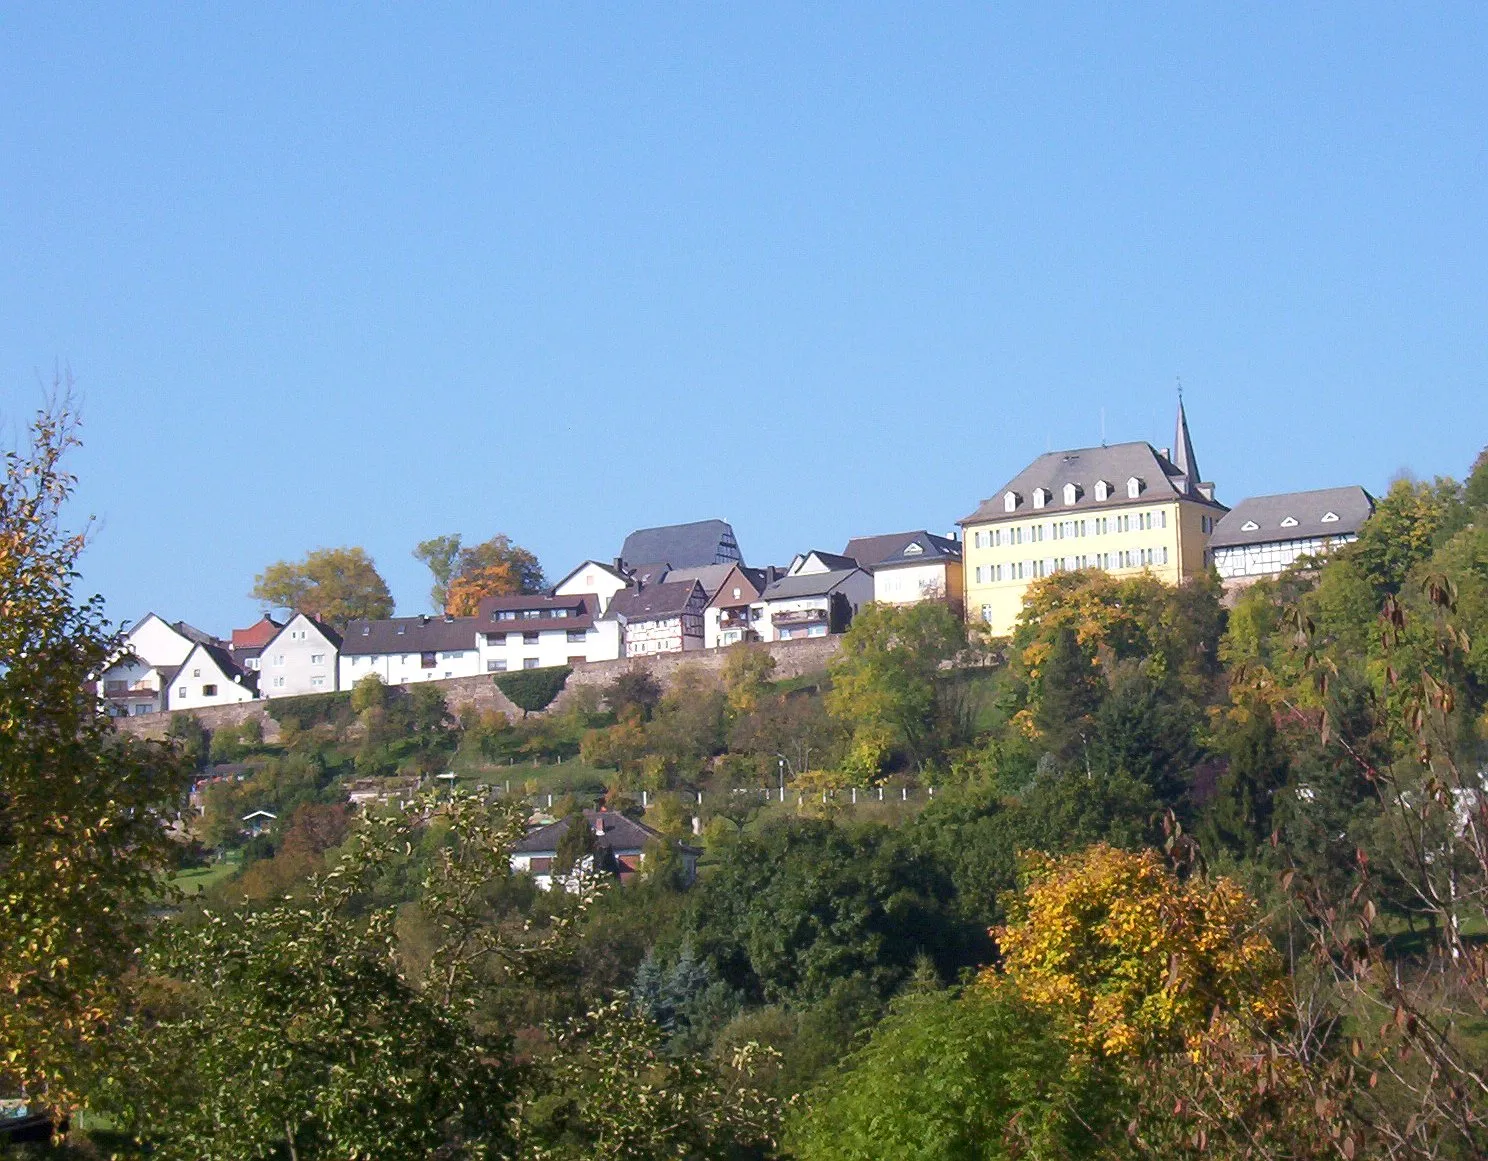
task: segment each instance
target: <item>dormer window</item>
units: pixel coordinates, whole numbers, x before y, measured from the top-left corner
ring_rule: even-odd
[[[1139,497],[1145,485],[1142,479],[1134,476],[1128,479],[1127,484],[1127,494],[1128,498],[1135,499]]]
[[[1105,501],[1110,498],[1112,491],[1112,487],[1109,482],[1102,480],[1098,480],[1095,484],[1094,492],[1096,501]]]
[[[1242,525],[1241,530],[1247,532],[1257,531],[1259,527],[1255,521],[1251,520],[1248,520]]]
[[[1050,494],[1046,489],[1040,487],[1033,490],[1033,506],[1037,509],[1043,508],[1048,502]]]
[[[1004,506],[1006,512],[1012,512],[1016,511],[1020,501],[1019,495],[1013,491],[1008,491],[1004,497]]]
[[[1082,495],[1083,490],[1080,485],[1073,483],[1066,483],[1063,488],[1063,501],[1066,506],[1071,506],[1078,502]]]
[[[917,543],[912,543],[903,548],[903,555],[908,556],[917,556],[922,554],[924,550],[922,546]]]
[[[1289,528],[1297,526],[1298,522],[1296,518],[1291,516],[1286,516],[1281,522],[1281,527],[1285,528]]]
[[[1329,511],[1322,516],[1321,522],[1326,523],[1337,522],[1340,518],[1335,512]]]

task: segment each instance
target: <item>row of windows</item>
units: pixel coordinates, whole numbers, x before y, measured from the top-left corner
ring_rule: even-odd
[[[497,621],[533,620],[542,618],[565,619],[571,615],[571,610],[567,608],[545,608],[541,609],[515,610],[496,610],[492,612],[491,619]]]
[[[508,643],[509,634],[505,632],[492,632],[485,635],[486,643],[490,645],[504,645]],[[583,643],[586,639],[586,630],[566,630],[566,640],[570,643]],[[527,645],[539,644],[540,636],[539,631],[522,631],[522,644]]]
[[[431,668],[435,667],[438,655],[433,652],[423,652],[417,655],[423,668]],[[377,658],[370,656],[354,656],[348,659],[353,667],[364,664],[371,665],[377,663]],[[465,655],[464,651],[458,651],[443,654],[445,661],[463,659]],[[399,664],[408,664],[413,654],[400,654],[399,659]]]
[[[1167,528],[1166,510],[1159,510],[1083,519],[1031,524],[977,531],[973,535],[973,547],[978,548],[992,548],[1042,542],[1047,539],[1058,540],[1105,535],[1115,532],[1147,531]],[[1206,522],[1212,523],[1209,517],[1203,517]]]
[[[487,660],[486,672],[505,672],[508,668],[508,662],[504,659]],[[540,667],[540,660],[536,658],[523,658],[522,663],[522,669],[535,669]]]
[[[1169,549],[1164,547],[1082,555],[976,566],[973,573],[976,584],[1037,579],[1055,572],[1078,569],[1097,568],[1106,570],[1148,567],[1168,564]]]

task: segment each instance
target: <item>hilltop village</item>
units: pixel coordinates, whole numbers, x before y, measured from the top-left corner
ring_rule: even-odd
[[[1117,575],[1147,573],[1172,585],[1213,567],[1230,591],[1355,539],[1375,500],[1357,485],[1248,498],[1229,508],[1201,473],[1181,400],[1171,447],[1139,441],[1045,453],[955,523],[959,529],[943,535],[926,529],[852,537],[839,551],[804,550],[784,566],[749,566],[732,527],[721,518],[632,531],[614,557],[583,560],[543,593],[486,597],[472,616],[419,616],[353,621],[338,627],[293,610],[221,636],[150,612],[129,629],[121,655],[101,677],[99,691],[113,716],[135,716],[350,689],[371,673],[389,685],[716,649],[752,642],[785,642],[841,634],[866,603],[942,602],[992,638],[1011,635],[1032,582],[1061,570],[1096,569]]]

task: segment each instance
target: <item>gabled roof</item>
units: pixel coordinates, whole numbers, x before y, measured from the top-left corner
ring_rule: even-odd
[[[616,853],[639,853],[650,843],[667,840],[660,832],[639,821],[618,813],[586,809],[582,812],[586,823],[593,831],[597,824],[603,825],[603,833],[594,833],[595,846],[607,848]],[[512,846],[513,853],[542,856],[555,854],[560,840],[567,831],[570,819],[564,818],[534,829]]]
[[[216,643],[218,638],[195,627],[183,620],[170,622],[152,612],[148,612],[135,623],[125,635],[128,639],[151,620],[159,621],[181,636],[194,643]]]
[[[1361,486],[1335,488],[1247,498],[1239,503],[1217,522],[1209,543],[1210,548],[1219,548],[1356,534],[1373,511],[1374,500]]]
[[[472,617],[419,616],[378,620],[355,620],[347,625],[340,652],[347,656],[474,650],[476,646],[477,619]]]
[[[232,629],[230,639],[230,644],[238,655],[242,655],[242,650],[253,648],[260,649],[270,641],[283,626],[265,613],[254,625],[241,629]]]
[[[552,586],[549,593],[555,592],[587,567],[593,566],[622,583],[627,583],[627,579],[624,574],[610,564],[591,559],[582,562]]]
[[[665,583],[617,592],[610,604],[604,619],[618,619],[633,623],[679,616],[686,612],[696,592],[700,591],[700,585],[694,579],[671,583]]]
[[[867,575],[863,570],[854,567],[822,573],[801,574],[783,577],[766,587],[759,600],[768,601],[819,596],[830,594],[851,577],[858,574]]]
[[[694,580],[700,584],[706,597],[711,599],[738,566],[732,563],[726,563],[679,569],[673,569],[666,572],[663,578],[666,583]]]
[[[811,550],[798,556],[792,564],[793,569],[802,568],[814,559],[826,571],[833,571],[858,567],[860,562],[852,556],[831,553],[821,550]]]
[[[1133,504],[1184,499],[1205,505],[1221,513],[1227,510],[1223,504],[1205,498],[1196,488],[1185,491],[1187,479],[1183,471],[1145,441],[1138,441],[1047,453],[1038,458],[958,523],[963,525],[1128,506]],[[1139,480],[1142,488],[1136,501],[1128,497],[1127,484],[1131,478]],[[1108,499],[1097,500],[1097,481],[1104,481],[1112,487]],[[1065,504],[1065,484],[1076,484],[1077,494],[1074,504]],[[1041,487],[1048,497],[1043,508],[1034,507],[1034,492]],[[1011,491],[1019,499],[1012,513],[1005,509],[1005,496]]]
[[[763,569],[755,569],[740,565],[730,567],[728,574],[714,591],[708,604],[718,607],[732,606],[738,604],[746,604],[758,599],[765,586]],[[740,589],[740,597],[734,598],[731,591],[736,587]],[[732,583],[732,578],[737,575],[740,583]]]
[[[196,655],[202,654],[209,658],[225,680],[242,685],[251,690],[257,690],[258,673],[244,669],[228,649],[220,644],[210,643],[197,643],[179,666],[175,668],[171,681],[188,667]]]
[[[857,538],[849,541],[844,551],[844,556],[855,559],[860,567],[871,571],[877,568],[905,564],[960,560],[962,555],[960,541],[936,535],[922,529],[908,532]]]
[[[626,537],[619,556],[629,565],[642,562],[669,562],[675,568],[688,568],[742,559],[732,528],[723,520],[715,519],[636,530]]]
[[[290,616],[286,623],[265,643],[264,650],[278,640],[281,635],[295,625],[297,621],[303,620],[318,631],[332,646],[339,650],[342,644],[342,638],[341,634],[328,625],[307,614],[296,612]]]
[[[629,582],[643,586],[658,584],[662,582],[673,567],[670,563],[662,561],[637,564],[629,567]]]

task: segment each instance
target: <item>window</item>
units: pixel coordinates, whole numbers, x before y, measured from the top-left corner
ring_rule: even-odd
[[[737,600],[741,598],[741,589],[738,587],[734,587],[732,590],[732,594],[733,598]]]
[[[1003,571],[1004,565],[998,564],[991,567],[992,576],[991,580],[999,582],[1003,580]]]
[[[507,668],[507,662],[503,659],[496,659],[492,660],[488,660],[486,666],[487,672],[504,672]]]
[[[922,554],[924,550],[922,546],[916,543],[912,543],[903,548],[903,555],[908,556],[917,556]]]
[[[501,610],[493,613],[493,619],[504,621],[513,621],[517,619],[517,612],[513,610]]]
[[[1165,509],[1157,512],[1157,527],[1163,529],[1167,528],[1166,513]]]
[[[1006,512],[1012,512],[1016,511],[1020,498],[1016,492],[1010,491],[1004,495],[1004,508]]]
[[[178,698],[184,699],[187,697],[188,693],[187,687],[183,686],[178,688]]]
[[[1042,524],[1035,524],[1030,527],[1030,539],[1034,542],[1043,542],[1045,534],[1045,526]]]
[[[568,630],[566,634],[566,639],[568,643],[583,643],[586,637],[586,630]]]
[[[538,631],[523,631],[523,645],[534,645],[538,643],[540,635]]]
[[[981,530],[974,533],[974,547],[979,549],[985,547],[984,538],[984,534]]]
[[[501,632],[486,633],[486,641],[488,645],[504,645],[506,642],[507,633]]]
[[[984,623],[990,623],[992,618],[992,606],[988,604],[981,605],[981,616]]]
[[[521,618],[525,620],[538,619],[544,615],[542,610],[530,609],[521,611]]]
[[[1079,485],[1072,483],[1067,483],[1063,489],[1064,505],[1073,505],[1080,499],[1082,491]]]
[[[564,608],[550,610],[550,615],[556,619],[563,619],[569,616],[569,610]]]
[[[1003,533],[1001,529],[996,529],[989,533],[993,547],[1000,547],[1003,542]]]
[[[1253,520],[1246,520],[1242,526],[1241,531],[1254,531],[1258,530],[1258,524]]]
[[[1164,545],[1159,551],[1159,563],[1166,565],[1168,562],[1168,548]]]
[[[1298,523],[1295,517],[1287,516],[1281,522],[1281,527],[1286,528],[1296,527]]]
[[[1323,515],[1321,522],[1325,523],[1336,522],[1341,518],[1334,512],[1330,511]]]
[[[276,654],[273,659],[273,666],[283,666],[285,663],[285,655],[281,654]]]
[[[1110,498],[1112,490],[1111,484],[1103,480],[1098,480],[1095,485],[1095,499],[1098,501],[1105,501]]]
[[[310,663],[314,665],[323,664],[325,660],[325,654],[321,653],[316,653],[310,655]]]
[[[463,659],[464,655],[464,651],[455,651],[453,652],[446,653],[445,658],[447,660]]]
[[[1045,489],[1041,487],[1033,489],[1033,506],[1037,509],[1043,508],[1049,499],[1050,493]]]
[[[1134,499],[1139,497],[1144,487],[1144,483],[1140,478],[1133,476],[1127,482],[1127,492],[1128,498]]]
[[[311,677],[310,684],[313,688],[320,688],[324,687],[326,683],[326,679],[321,676]]]
[[[202,697],[215,697],[217,694],[217,686],[214,684],[204,684],[202,688]]]
[[[276,676],[273,680],[273,686],[276,688],[283,688],[285,685],[285,678],[282,676]]]
[[[1022,526],[1018,526],[1009,530],[1009,543],[1015,545],[1023,543],[1024,530]]]
[[[827,635],[828,629],[826,625],[819,624],[808,627],[806,637],[823,637]]]
[[[529,869],[532,874],[548,874],[551,870],[553,861],[553,857],[534,856],[529,861]]]
[[[420,653],[420,665],[422,669],[431,669],[435,667],[437,659],[435,652],[429,651]]]
[[[1096,518],[1093,522],[1095,528],[1094,535],[1107,535],[1110,531],[1110,517]]]
[[[200,678],[201,674],[201,670],[198,668],[194,669],[192,674],[193,678]]]
[[[539,658],[523,658],[523,669],[534,669],[539,667]]]

